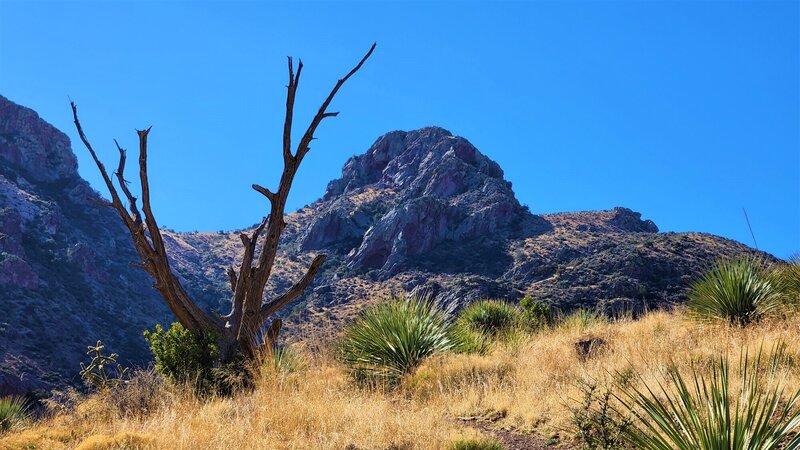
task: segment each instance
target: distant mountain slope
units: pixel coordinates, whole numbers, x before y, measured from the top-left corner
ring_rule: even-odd
[[[121,353],[126,360],[145,362],[149,356],[141,332],[156,321],[169,321],[169,313],[151,286],[152,282],[144,272],[129,264],[138,260],[125,229],[114,212],[97,204],[102,198],[77,174],[77,162],[65,135],[38,117],[36,113],[0,96],[0,310],[0,392],[42,386],[43,381],[61,382],[76,377],[87,346],[100,339],[113,351]]]
[[[323,198],[288,216],[276,283],[288,286],[315,254],[322,251],[330,256],[310,291],[296,308],[295,333],[303,335],[311,328],[330,328],[329,322],[345,320],[366,303],[389,293],[422,292],[456,309],[477,298],[494,297],[517,300],[528,294],[563,309],[602,307],[606,309],[656,307],[683,301],[687,284],[715,260],[754,251],[741,243],[702,233],[659,233],[656,225],[630,209],[535,215],[518,202],[500,167],[464,139],[436,126],[409,132],[395,131],[380,137],[365,154],[350,159],[343,167],[341,178],[330,182]],[[236,233],[169,233],[171,248],[179,272],[188,277],[196,296],[227,300],[228,290],[223,268],[229,266],[240,250]]]
[[[623,207],[608,211],[534,215],[518,202],[500,167],[465,140],[441,128],[431,127],[409,132],[395,131],[380,137],[365,154],[350,159],[321,199],[289,215],[270,290],[283,290],[302,274],[314,255],[324,251],[329,257],[310,290],[285,314],[290,321],[284,329],[294,338],[329,336],[365,305],[391,293],[424,292],[455,308],[483,296],[516,300],[528,294],[561,308],[657,306],[682,301],[687,283],[715,259],[753,251],[742,244],[711,235],[694,233],[659,233],[654,223]],[[127,361],[142,362],[149,356],[140,333],[155,323],[170,323],[171,316],[143,271],[129,264],[137,260],[124,227],[113,211],[97,204],[102,199],[77,173],[77,163],[67,137],[29,110],[0,96],[0,306],[0,393],[44,387],[49,383],[74,382],[87,345],[100,339]],[[242,249],[237,232],[179,233],[164,232],[174,268],[194,298],[204,307],[227,313],[230,294],[224,269],[238,259]]]

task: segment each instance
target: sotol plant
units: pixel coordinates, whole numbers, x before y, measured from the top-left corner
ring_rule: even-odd
[[[0,433],[7,431],[14,425],[23,421],[28,417],[28,409],[24,398],[16,396],[0,397]]]
[[[517,307],[507,302],[498,300],[480,300],[469,305],[462,310],[458,317],[457,322],[462,326],[466,326],[490,335],[495,335],[511,329],[515,326],[521,323],[522,313]]]
[[[772,276],[766,271],[764,261],[752,258],[740,258],[731,260],[720,261],[690,288],[688,307],[691,315],[702,320],[723,320],[735,325],[744,326],[763,317],[779,308],[784,290],[778,277]]]
[[[419,298],[396,299],[366,309],[355,322],[346,328],[340,346],[341,358],[356,378],[381,379],[393,381],[412,371],[426,358],[435,353],[453,349],[457,344],[450,331],[447,316],[431,301]]]
[[[741,358],[739,372],[741,387],[732,390],[730,364],[725,356],[712,365],[711,374],[700,373],[695,366],[687,378],[674,369],[668,370],[654,386],[642,382],[643,388],[633,386],[623,387],[619,400],[640,419],[640,424],[626,431],[626,439],[638,450],[792,450],[800,448],[800,409],[798,405],[800,389],[788,392],[779,367],[785,359],[781,351],[776,351],[767,359],[766,370],[762,366],[761,351],[754,359],[745,353]]]

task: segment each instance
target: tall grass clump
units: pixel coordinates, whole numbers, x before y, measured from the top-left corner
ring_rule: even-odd
[[[779,279],[766,271],[764,261],[748,257],[720,261],[699,280],[691,286],[688,304],[690,315],[701,320],[722,320],[734,325],[745,326],[775,311],[780,307],[784,290]]]
[[[781,351],[773,352],[766,363],[766,370],[762,366],[762,355],[760,350],[756,358],[751,358],[745,353],[740,359],[739,373],[741,385],[734,389],[727,357],[722,357],[712,365],[710,374],[702,373],[693,365],[690,375],[685,377],[675,368],[668,370],[655,385],[643,383],[643,389],[633,385],[622,388],[621,401],[641,422],[628,430],[625,437],[636,449],[651,450],[764,450],[800,448],[800,409],[798,405],[800,389],[789,392],[779,367],[786,360]]]
[[[0,433],[5,432],[15,425],[25,420],[29,417],[27,404],[23,397],[16,396],[0,397]]]
[[[522,319],[522,311],[515,306],[507,302],[499,300],[480,300],[469,305],[462,310],[458,316],[457,323],[460,326],[468,327],[489,335],[494,336],[512,329],[521,323]]]
[[[451,350],[458,345],[451,332],[447,316],[430,300],[415,297],[406,299],[396,299],[365,309],[354,322],[345,329],[340,345],[341,359],[357,379],[395,381],[404,375],[412,372],[426,358],[436,353]]]

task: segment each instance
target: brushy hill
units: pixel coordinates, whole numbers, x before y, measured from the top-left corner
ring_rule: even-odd
[[[316,253],[326,253],[329,257],[308,293],[295,308],[294,322],[285,329],[296,334],[323,333],[336,329],[367,301],[387,294],[424,293],[455,310],[478,298],[500,298],[516,301],[527,295],[562,309],[593,308],[639,311],[684,302],[687,284],[718,259],[755,252],[743,244],[704,233],[659,233],[655,223],[628,209],[537,215],[519,203],[501,168],[464,139],[436,126],[409,132],[395,131],[380,137],[364,154],[352,158],[343,166],[341,178],[330,182],[323,198],[289,215],[274,286],[285,289],[304,269]],[[226,311],[229,288],[225,270],[242,252],[238,233],[168,233],[168,245],[178,270],[188,281],[192,295],[209,302],[218,299],[220,311]]]
[[[735,363],[743,350],[755,354],[762,348],[770,349],[782,341],[788,363],[787,386],[800,386],[800,375],[794,362],[800,355],[800,331],[796,318],[768,320],[746,328],[692,322],[680,313],[652,312],[636,320],[626,316],[613,321],[568,319],[553,327],[534,333],[518,333],[497,342],[486,356],[445,354],[428,360],[396,390],[362,387],[353,382],[328,350],[317,351],[295,346],[296,358],[277,372],[266,370],[259,379],[255,391],[203,401],[158,382],[144,373],[126,395],[92,395],[42,423],[30,424],[0,438],[0,448],[161,449],[362,449],[447,450],[453,442],[464,437],[497,436],[509,449],[579,448],[574,441],[574,421],[585,400],[585,383],[598,385],[598,395],[623,377],[639,374],[645,382],[655,380],[660,370],[672,364],[685,374],[694,366],[708,376],[711,362],[727,353]],[[581,344],[589,341],[596,343],[588,347]]]
[[[380,137],[365,154],[351,158],[342,169],[342,177],[331,182],[321,199],[288,216],[281,254],[269,289],[283,290],[296,280],[317,252],[330,255],[310,290],[292,307],[285,330],[295,337],[331,337],[366,304],[389,293],[425,292],[454,309],[480,298],[493,297],[517,300],[527,294],[564,310],[597,306],[607,309],[654,307],[683,301],[685,284],[718,258],[752,252],[747,246],[719,237],[695,233],[658,233],[657,226],[629,209],[536,216],[518,202],[500,167],[466,140],[441,128],[431,127],[409,132],[395,131]],[[0,302],[5,316],[0,320],[0,391],[23,391],[77,380],[77,366],[87,346],[100,338],[126,362],[141,363],[148,357],[141,331],[158,323],[173,321],[145,273],[129,264],[137,260],[126,232],[113,212],[97,204],[103,198],[77,175],[77,163],[67,137],[29,110],[0,96]],[[230,291],[225,270],[243,250],[237,233],[166,233],[165,237],[174,265],[194,299],[204,307],[227,314]]]

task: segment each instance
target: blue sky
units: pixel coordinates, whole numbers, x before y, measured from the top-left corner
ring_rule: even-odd
[[[333,106],[341,115],[324,123],[295,183],[289,206],[295,209],[318,198],[349,156],[363,153],[378,136],[391,130],[439,125],[465,137],[503,167],[520,201],[538,213],[628,206],[656,222],[663,231],[704,231],[753,244],[741,209],[746,207],[760,248],[784,258],[800,250],[800,122],[798,2],[553,2],[477,3],[455,2],[294,3],[244,2],[0,2],[0,93],[34,110],[70,136],[80,163],[80,173],[103,193],[98,174],[72,128],[67,96],[77,101],[85,129],[108,165],[116,165],[114,137],[133,150],[136,145],[134,129],[152,125],[150,159],[155,212],[163,226],[181,230],[235,229],[255,223],[269,209],[265,199],[250,189],[252,182],[274,187],[281,169],[280,146],[285,97],[287,54],[305,60],[295,122],[300,133],[333,83],[357,61],[374,40],[379,45],[371,61],[344,87]]]

